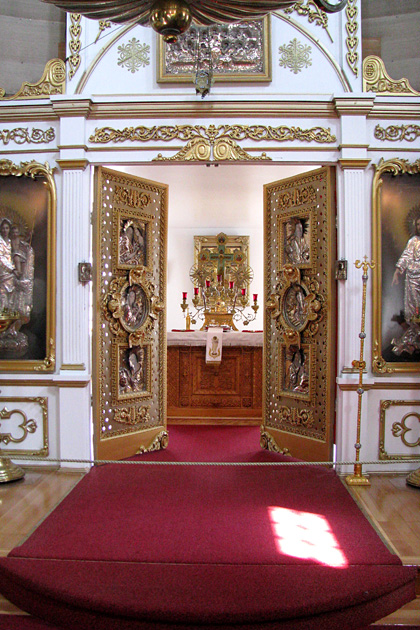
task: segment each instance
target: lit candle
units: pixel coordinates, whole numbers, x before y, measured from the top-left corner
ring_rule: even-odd
[[[194,295],[198,296],[199,294],[199,287],[194,287]]]
[[[183,300],[186,300],[187,298],[187,292],[182,292]]]
[[[241,291],[242,295],[245,296],[246,294],[246,288],[242,288]]]
[[[253,301],[256,302],[258,297],[258,294],[253,294]]]
[[[210,280],[206,280],[206,287],[209,288],[210,286]]]
[[[229,281],[229,289],[233,289],[234,287],[234,281]]]

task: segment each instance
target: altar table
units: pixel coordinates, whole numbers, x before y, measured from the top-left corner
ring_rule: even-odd
[[[217,365],[205,363],[207,332],[203,331],[183,332],[179,331],[167,333],[168,355],[168,386],[167,415],[169,424],[213,424],[260,425],[262,420],[262,356],[263,332],[236,332],[230,331],[223,334],[222,361]]]

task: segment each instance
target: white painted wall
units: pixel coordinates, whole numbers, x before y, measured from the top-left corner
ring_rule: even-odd
[[[229,235],[244,235],[250,237],[250,264],[254,271],[254,280],[251,286],[251,293],[257,293],[260,306],[256,320],[247,328],[260,331],[263,327],[263,297],[264,287],[263,276],[264,254],[263,223],[263,185],[317,168],[313,165],[255,165],[237,164],[215,165],[169,165],[113,166],[118,170],[169,185],[168,224],[168,265],[167,320],[168,330],[186,327],[180,304],[182,300],[182,291],[187,291],[190,305],[193,294],[193,286],[189,277],[189,271],[194,262],[194,235],[216,235],[222,231]]]

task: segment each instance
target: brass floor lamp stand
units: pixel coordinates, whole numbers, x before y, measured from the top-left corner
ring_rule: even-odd
[[[362,309],[361,326],[361,332],[359,333],[360,343],[360,356],[359,361],[355,360],[352,363],[353,367],[359,370],[359,382],[357,391],[358,395],[357,433],[355,446],[356,454],[353,474],[346,477],[346,484],[352,486],[370,486],[370,482],[367,476],[362,474],[362,463],[359,464],[361,444],[360,440],[361,430],[361,418],[362,396],[364,392],[363,385],[363,372],[366,366],[364,359],[364,341],[366,337],[365,327],[366,294],[368,275],[368,268],[374,269],[375,265],[375,261],[368,262],[366,255],[363,261],[356,260],[355,265],[357,269],[363,267],[363,274],[362,278],[363,284]]]

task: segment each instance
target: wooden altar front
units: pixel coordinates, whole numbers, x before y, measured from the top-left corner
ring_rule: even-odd
[[[193,332],[168,332],[168,402],[167,415],[169,424],[213,424],[260,425],[262,420],[262,358],[263,332],[252,333],[228,332],[223,334],[222,362],[217,365],[205,364],[207,332],[195,331]]]

